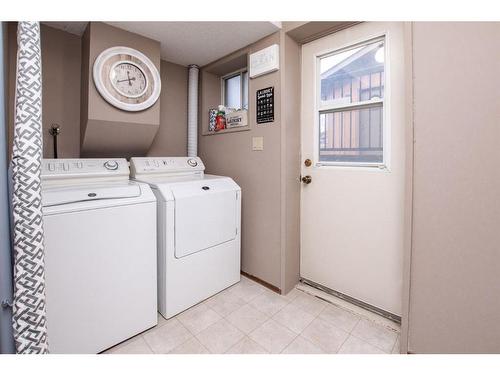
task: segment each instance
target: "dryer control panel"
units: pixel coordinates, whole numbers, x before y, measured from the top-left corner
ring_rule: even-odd
[[[173,174],[202,174],[205,168],[202,160],[198,157],[132,157],[130,160],[130,173],[131,177],[144,176],[144,175]]]
[[[128,179],[129,173],[129,167],[126,159],[118,158],[113,159],[42,159],[42,173],[41,171],[42,180],[55,180],[78,179]]]

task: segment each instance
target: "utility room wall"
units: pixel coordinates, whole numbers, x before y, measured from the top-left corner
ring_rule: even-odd
[[[49,133],[52,123],[59,124],[61,131],[58,140],[59,158],[77,158],[80,154],[80,85],[81,63],[81,37],[41,24],[42,73],[42,99],[43,111],[42,115],[43,135],[43,158],[53,158],[53,140]],[[8,116],[9,154],[11,153],[13,134],[15,95],[15,82],[17,51],[17,22],[9,22],[8,27]]]
[[[199,128],[199,154],[206,166],[206,173],[231,176],[242,188],[242,271],[270,284],[283,292],[287,292],[297,283],[299,275],[299,182],[299,113],[300,83],[299,56],[300,50],[297,44],[282,32],[278,32],[206,66],[201,68]],[[280,45],[280,70],[254,78],[249,80],[249,99],[248,120],[250,124],[249,130],[208,135],[203,135],[203,130],[208,128],[209,109],[217,107],[221,100],[221,76],[231,72],[232,62],[237,61],[242,54],[248,55],[274,44]],[[275,104],[274,123],[256,124],[256,90],[274,86]],[[252,151],[252,137],[263,137],[264,147],[262,151]],[[289,90],[286,96],[282,96],[285,86]]]
[[[148,156],[187,156],[187,116],[188,78],[188,71],[187,67],[161,60],[161,68],[160,72],[162,84],[162,91],[160,97],[160,126],[155,138],[148,152]]]
[[[59,158],[80,158],[80,112],[82,37],[41,24],[42,73],[43,95],[43,156],[48,159],[53,157],[53,142],[49,132],[52,123],[60,124],[61,130],[58,140]],[[184,156],[188,153],[186,149],[187,139],[187,67],[161,60],[160,72],[162,83],[162,91],[160,97],[160,126],[148,154],[152,156]],[[7,83],[9,154],[11,153],[13,134],[16,61],[17,47],[17,22],[9,22],[7,27],[8,69]]]
[[[413,353],[500,353],[500,273],[499,232],[500,210],[499,192],[500,180],[500,148],[497,143],[500,138],[500,93],[498,79],[500,72],[498,45],[500,38],[500,22],[417,22],[413,24],[414,150],[413,193],[413,223],[412,238],[408,350]]]

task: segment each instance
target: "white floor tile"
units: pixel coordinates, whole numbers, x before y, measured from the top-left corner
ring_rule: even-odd
[[[301,333],[303,337],[322,348],[327,353],[335,353],[338,351],[349,335],[347,332],[341,329],[327,323],[321,319],[317,318]]]
[[[316,297],[309,295],[305,293],[302,293],[296,297],[291,303],[312,315],[316,316],[326,307],[327,303]]]
[[[191,333],[195,335],[208,327],[223,318],[209,307],[204,304],[199,304],[178,315],[177,318]]]
[[[304,293],[295,288],[294,288],[285,295],[283,295],[283,297],[290,301],[292,301],[300,295]]]
[[[169,354],[209,354],[209,351],[194,337],[172,350]]]
[[[167,318],[166,320],[158,311],[157,318],[158,323],[157,326],[160,326],[166,323],[167,322]]]
[[[248,304],[246,304],[237,310],[228,315],[226,319],[232,324],[243,332],[247,334],[249,333],[264,323],[268,318],[264,313],[256,309]]]
[[[303,354],[324,353],[360,354],[377,353],[399,353],[400,341],[400,332],[397,328],[391,329],[383,318],[375,320],[353,309],[326,302],[299,289],[295,288],[286,295],[280,295],[243,276],[239,283],[167,321],[158,313],[158,325],[143,333],[106,351],[106,354],[141,354],[162,353],[185,354],[220,353],[258,354],[265,353]]]
[[[296,287],[299,291],[310,294],[320,297],[329,302],[335,305],[345,309],[355,314],[365,318],[376,323],[387,327],[399,332],[401,327],[400,324],[388,319],[381,316],[375,313],[358,306],[320,290],[312,287],[303,283],[299,283]]]
[[[250,306],[251,305],[258,310],[269,316],[272,316],[284,307],[290,302],[282,296],[274,292],[266,290],[250,302]]]
[[[291,342],[282,352],[282,354],[322,354],[325,352],[321,348],[307,340],[299,335],[296,339]]]
[[[255,341],[271,353],[280,353],[296,336],[296,334],[290,330],[282,326],[278,323],[272,320],[269,320],[261,326],[249,334],[249,337]]]
[[[212,353],[216,353],[221,354],[225,352],[243,338],[244,334],[224,319],[222,319],[201,332],[195,337]]]
[[[175,318],[173,318],[168,320],[165,324],[156,327],[143,334],[144,339],[152,350],[156,353],[167,353],[188,340],[194,336]]]
[[[400,340],[400,336],[399,334],[395,343],[391,353],[394,354],[400,354],[400,345],[401,347]]]
[[[252,300],[264,292],[264,287],[246,278],[242,277],[239,283],[230,288],[230,292],[246,302],[248,302]]]
[[[119,345],[105,352],[105,354],[153,354],[152,350],[141,336],[138,336]]]
[[[298,334],[302,332],[315,318],[314,316],[304,311],[298,307],[292,304],[289,304],[282,309],[271,318],[296,333]]]
[[[338,352],[340,354],[386,354],[385,352],[378,348],[362,340],[351,335],[343,344]]]
[[[235,294],[231,290],[226,290],[212,297],[204,303],[211,308],[217,313],[223,317],[227,316],[232,312],[243,306],[246,302]]]
[[[261,346],[247,336],[246,336],[226,352],[228,354],[267,354],[268,352]]]
[[[360,319],[360,317],[348,311],[333,305],[328,305],[319,315],[318,317],[333,325],[346,331],[351,332],[356,325]]]
[[[387,353],[390,353],[392,350],[396,341],[398,334],[395,332],[387,328],[365,319],[361,319],[350,334],[361,339],[377,347]]]

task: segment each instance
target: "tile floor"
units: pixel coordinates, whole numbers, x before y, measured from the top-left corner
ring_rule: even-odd
[[[159,315],[157,326],[114,347],[105,352],[113,354],[151,354],[156,353],[189,354],[219,353],[246,354],[280,353],[287,354],[321,354],[326,353],[357,354],[382,354],[397,353],[399,349],[399,332],[388,325],[374,322],[362,315],[356,314],[297,289],[292,290],[287,296],[281,296],[243,276],[241,282],[180,314],[173,318],[166,320]]]

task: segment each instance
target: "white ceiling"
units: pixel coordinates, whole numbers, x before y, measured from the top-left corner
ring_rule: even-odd
[[[162,59],[183,65],[195,64],[203,66],[262,38],[280,29],[276,24],[269,22],[106,22],[112,25],[150,38],[161,42],[161,55]]]
[[[171,62],[183,65],[195,64],[203,66],[256,41],[279,30],[282,25],[278,22],[264,22],[260,21],[242,22],[217,22],[212,21],[208,22],[105,22],[111,25],[154,39],[161,43],[161,58]],[[79,35],[83,35],[87,22],[44,22],[49,26],[64,30]]]
[[[59,29],[76,35],[81,36],[85,30],[86,26],[87,26],[88,22],[41,22],[44,24],[53,28]]]

